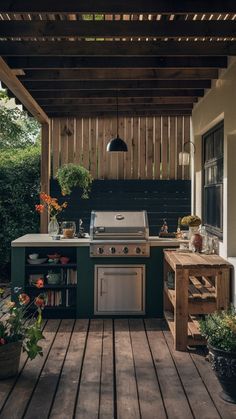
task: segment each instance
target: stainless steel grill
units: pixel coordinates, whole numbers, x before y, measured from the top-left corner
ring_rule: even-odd
[[[149,234],[148,220],[146,211],[137,211],[133,212],[127,211],[120,212],[110,211],[92,211],[91,215],[90,230],[91,243],[90,248],[90,257],[105,257],[109,256],[116,257],[148,257],[150,252],[148,240]]]

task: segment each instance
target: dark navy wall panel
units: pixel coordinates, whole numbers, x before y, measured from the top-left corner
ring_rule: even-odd
[[[64,200],[68,201],[68,208],[64,211],[59,220],[75,220],[78,226],[78,221],[81,217],[84,222],[84,226],[87,232],[89,230],[90,214],[92,210],[114,210],[116,211],[129,210],[133,211],[138,210],[147,210],[151,235],[157,235],[161,227],[163,218],[166,218],[169,227],[169,231],[176,231],[178,218],[191,213],[191,181],[187,180],[104,180],[94,180],[89,199],[83,201],[80,197],[80,191],[75,189],[70,196],[62,197],[60,191],[57,181],[51,180],[51,196],[59,198],[59,203]]]

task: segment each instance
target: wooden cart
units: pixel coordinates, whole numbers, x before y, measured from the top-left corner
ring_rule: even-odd
[[[226,309],[229,305],[230,297],[230,271],[231,265],[225,260],[217,255],[207,255],[196,253],[185,253],[174,250],[164,250],[164,314],[174,338],[174,346],[176,350],[186,350],[187,346],[205,344],[204,340],[201,336],[199,329],[199,315],[212,313],[216,310]],[[168,282],[168,278],[173,274],[173,288]]]

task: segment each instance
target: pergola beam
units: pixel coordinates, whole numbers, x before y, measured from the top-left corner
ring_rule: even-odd
[[[29,81],[72,80],[136,80],[150,80],[173,79],[179,79],[183,80],[194,79],[214,79],[218,78],[218,69],[201,68],[203,69],[131,69],[133,70],[127,69],[79,69],[41,70],[28,70],[25,75],[20,76],[20,81]]]
[[[67,99],[74,98],[108,98],[117,97],[117,90],[65,90],[61,90],[38,90],[33,92],[34,96],[36,100],[44,98],[54,99],[63,98]],[[178,97],[195,96],[200,97],[204,95],[204,89],[174,89],[140,90],[130,90],[119,90],[119,98],[124,97],[132,98],[137,97],[170,97],[174,96]]]
[[[84,106],[91,106],[91,107],[100,105],[101,106],[116,106],[116,98],[115,97],[111,98],[78,98],[66,99],[62,98],[54,99],[48,99],[46,98],[37,100],[40,106],[68,106],[74,105],[79,106],[83,105]],[[162,97],[152,98],[148,97],[134,98],[119,98],[119,108],[123,105],[138,105],[151,104],[155,105],[166,104],[179,104],[179,106],[184,103],[188,104],[189,103],[197,102],[198,97],[178,97],[172,96],[174,97]]]
[[[174,14],[193,13],[232,13],[236,11],[235,0],[226,0],[223,2],[220,0],[211,1],[197,0],[183,0],[179,1],[167,0],[128,0],[111,1],[103,0],[80,0],[78,3],[78,0],[41,0],[39,3],[31,0],[1,0],[0,5],[0,12],[9,13],[93,13],[106,13],[110,14],[119,13],[136,13],[170,13]]]
[[[89,80],[81,81],[25,81],[24,84],[29,91],[40,90],[100,90],[106,90],[133,89],[154,89],[180,89],[211,88],[211,80],[95,80],[87,81]]]
[[[99,69],[145,69],[168,68],[227,68],[227,58],[225,53],[225,56],[214,56],[210,57],[206,56],[188,56],[170,57],[166,56],[154,57],[150,56],[136,57],[123,56],[103,57],[73,57],[44,56],[43,61],[41,57],[10,57],[6,56],[6,61],[11,68],[18,69],[32,70],[37,69]]]
[[[236,21],[225,21],[221,20],[217,21],[168,21],[168,25],[165,21],[82,21],[79,20],[73,21],[66,20],[62,21],[33,21],[20,20],[16,21],[0,21],[0,38],[9,37],[13,38],[16,37],[42,37],[77,37],[88,38],[96,37],[100,38],[123,37],[215,37],[234,37],[236,34]]]
[[[193,110],[176,109],[178,110],[165,110],[161,109],[163,110],[153,110],[152,112],[144,110],[145,111],[136,111],[138,110],[127,111],[123,112],[123,111],[119,112],[119,116],[129,117],[140,116],[162,116],[166,115],[169,116],[173,115],[174,116],[178,116],[191,115],[192,111]],[[49,113],[50,118],[59,117],[63,117],[61,118],[68,117],[87,118],[91,117],[91,113],[92,112],[87,112],[79,113],[76,109],[74,112],[70,111],[69,112],[63,111],[64,112],[60,111],[57,112],[53,111]],[[116,112],[108,111],[99,111],[99,112],[92,114],[93,117],[114,117],[116,116]]]
[[[90,106],[78,105],[60,105],[50,106],[47,105],[43,107],[49,112],[50,110],[54,112],[60,111],[63,112],[72,112],[72,113],[76,112],[81,113],[86,112],[90,112],[91,116],[95,113],[102,111],[105,112],[116,113],[117,111],[116,106],[112,105],[106,106],[107,105]],[[193,108],[193,103],[183,103],[181,104],[139,104],[119,105],[119,112],[124,111],[122,112],[135,111],[151,111],[149,112],[160,110],[176,110],[180,109],[184,110]]]
[[[46,114],[27,90],[14,74],[2,58],[0,56],[0,79],[7,87],[19,100],[26,109],[41,123],[49,123],[49,119]]]
[[[196,56],[200,55],[215,56],[236,55],[236,42],[232,41],[225,42],[221,41],[189,41],[183,42],[173,41],[147,42],[143,41],[131,42],[113,41],[115,42],[105,41],[57,41],[29,41],[25,42],[17,41],[0,41],[0,55],[5,56],[93,56],[166,56]]]

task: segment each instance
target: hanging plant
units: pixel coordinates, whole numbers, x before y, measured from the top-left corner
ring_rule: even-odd
[[[62,195],[69,195],[75,187],[80,187],[83,191],[81,198],[86,199],[89,197],[88,195],[90,191],[93,179],[90,173],[87,169],[82,166],[71,163],[64,165],[58,170],[56,177],[60,186]]]

